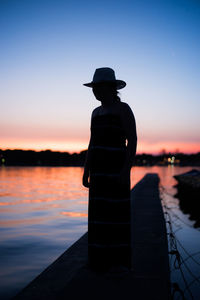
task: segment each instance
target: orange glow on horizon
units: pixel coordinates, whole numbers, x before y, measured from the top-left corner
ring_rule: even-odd
[[[74,152],[78,153],[82,151],[87,149],[89,141],[85,139],[83,140],[58,141],[37,141],[17,140],[11,139],[13,140],[8,140],[1,144],[0,146],[2,150],[10,149],[12,150],[16,149],[40,151],[45,150],[74,153]],[[160,154],[163,149],[167,152],[171,152],[194,153],[200,152],[200,142],[195,143],[178,141],[176,142],[172,141],[160,142],[151,143],[139,140],[138,139],[137,152],[139,154],[143,153]]]
[[[15,150],[13,149],[31,150],[40,151],[45,150],[49,150],[56,151],[73,153],[74,152],[80,152],[87,149],[89,141],[84,140],[66,141],[37,141],[17,140],[11,139],[13,140],[8,140],[0,143],[0,149],[7,150],[5,149]]]
[[[188,154],[192,153],[196,153],[200,152],[200,143],[192,143],[168,141],[166,142],[165,142],[150,144],[144,142],[138,143],[137,152],[137,154],[148,153],[155,154],[159,154],[164,151],[163,150],[167,153],[169,152],[173,153],[177,153],[180,152]]]

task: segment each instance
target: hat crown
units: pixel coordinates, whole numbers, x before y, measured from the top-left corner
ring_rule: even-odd
[[[96,69],[93,77],[93,81],[88,83],[86,83],[83,85],[92,88],[93,88],[95,84],[108,82],[110,83],[114,83],[116,88],[117,89],[121,89],[125,87],[126,86],[126,82],[125,81],[116,79],[114,70],[108,67],[102,67],[104,68],[100,68]]]
[[[96,69],[96,70],[93,77],[93,83],[96,83],[104,81],[116,81],[115,73],[113,69],[106,67],[104,68],[100,68]]]

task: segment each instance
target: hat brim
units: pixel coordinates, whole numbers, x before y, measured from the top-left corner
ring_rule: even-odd
[[[84,86],[92,88],[96,85],[98,85],[98,83],[115,83],[116,85],[117,90],[124,88],[126,86],[126,82],[122,80],[115,80],[113,81],[101,81],[97,83],[93,82],[87,83],[82,85],[84,85]]]

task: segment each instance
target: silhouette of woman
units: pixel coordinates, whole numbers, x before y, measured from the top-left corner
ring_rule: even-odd
[[[137,139],[135,119],[131,109],[128,105],[120,100],[117,90],[125,87],[126,83],[121,80],[116,80],[114,71],[110,68],[100,68],[95,71],[93,81],[84,85],[92,88],[96,99],[100,101],[101,105],[92,111],[91,124],[91,135],[86,158],[83,177],[83,185],[89,189],[88,228],[88,250],[89,266],[94,269],[106,270],[115,267],[131,268],[131,245],[130,222],[130,171],[136,151]]]

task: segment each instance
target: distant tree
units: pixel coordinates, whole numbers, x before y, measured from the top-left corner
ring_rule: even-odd
[[[161,153],[159,154],[165,156],[166,154],[166,149],[164,148],[162,149],[161,149],[159,153]]]

